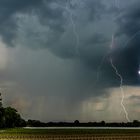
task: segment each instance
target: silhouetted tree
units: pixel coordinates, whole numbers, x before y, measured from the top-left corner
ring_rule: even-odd
[[[134,128],[135,127],[139,127],[140,126],[140,122],[138,120],[134,120],[133,123]]]
[[[106,122],[105,124],[105,121],[101,121],[101,126],[105,126]]]
[[[74,123],[75,125],[79,125],[80,121],[79,123],[79,120],[75,120]]]
[[[4,108],[2,106],[0,109],[0,128],[4,127],[5,125],[5,121],[4,112]]]
[[[21,114],[18,114],[17,110],[13,108],[9,107],[5,108],[0,108],[0,127],[2,128],[7,127],[5,128],[20,127],[26,126],[26,124],[25,120],[22,119],[20,115]]]

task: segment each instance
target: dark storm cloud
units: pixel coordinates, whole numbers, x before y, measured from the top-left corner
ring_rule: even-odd
[[[81,60],[82,65],[84,64],[86,68],[84,72],[89,77],[90,73],[87,73],[88,69],[93,71],[93,75],[96,75],[96,71],[102,60],[103,56],[105,56],[109,49],[110,37],[111,35],[108,30],[113,23],[110,23],[110,16],[108,20],[105,16],[108,16],[108,12],[105,4],[101,1],[94,1],[90,0],[81,2],[79,1],[73,1],[73,0],[68,3],[65,1],[49,0],[51,1],[26,1],[20,2],[16,0],[12,1],[6,0],[1,2],[1,24],[0,29],[1,27],[0,35],[1,33],[2,38],[8,45],[13,46],[17,44],[21,44],[23,46],[29,47],[33,49],[38,48],[48,48],[51,52],[60,57],[64,59],[68,58],[73,59],[77,58]],[[104,70],[101,72],[108,76],[104,79],[107,79],[102,82],[104,86],[106,80],[108,84],[111,83],[112,79],[107,78],[112,76],[111,70],[110,66],[105,66]],[[77,32],[79,39],[79,45],[76,50],[76,37],[74,32]],[[79,55],[78,57],[75,51],[79,51]],[[88,85],[90,80],[83,84]],[[105,65],[108,65],[108,62],[105,62]],[[71,18],[74,22],[72,24]]]
[[[55,34],[60,33],[58,32],[63,32],[64,30],[62,26],[63,26],[64,19],[63,18],[63,10],[62,8],[58,8],[54,9],[52,5],[52,8],[50,4],[54,3],[55,1],[37,0],[29,0],[21,1],[15,0],[11,1],[7,0],[6,1],[2,0],[1,2],[0,0],[0,33],[2,38],[4,42],[11,46],[15,46],[15,40],[17,36],[18,25],[17,23],[19,19],[21,19],[20,15],[18,14],[25,14],[31,16],[31,15],[35,15],[38,17],[40,24],[46,25],[46,26],[48,25],[51,30],[55,30]],[[28,30],[29,35],[34,35],[34,33],[29,33],[30,31],[29,32]]]
[[[114,6],[112,0],[70,0],[69,2],[66,0],[26,0],[22,1],[16,0],[4,0],[0,2],[0,34],[5,44],[13,47],[7,47],[8,53],[8,64],[4,71],[0,71],[0,81],[9,84],[10,89],[8,90],[7,103],[29,110],[27,114],[31,117],[41,113],[43,114],[38,117],[44,120],[70,118],[70,119],[81,115],[83,103],[92,97],[97,98],[105,96],[107,98],[110,88],[120,86],[120,80],[113,69],[110,64],[110,57],[112,57],[114,64],[123,78],[124,85],[134,85],[139,84],[139,77],[137,73],[139,66],[139,56],[140,49],[139,34],[129,42],[128,39],[140,29],[139,22],[139,2],[134,0],[131,4],[126,5],[127,0],[121,2],[123,8],[119,10],[119,8]],[[115,34],[115,42],[112,50],[110,46],[112,34]],[[97,110],[100,110],[101,106],[97,104]],[[77,36],[79,37],[78,46],[77,44]],[[11,98],[15,98],[12,103],[11,102]],[[127,41],[127,46],[123,47]],[[15,101],[19,98],[19,102]],[[45,119],[47,115],[49,118]],[[35,103],[36,105],[34,110]]]
[[[125,38],[118,50],[117,50],[113,53],[116,65],[117,65],[119,69],[121,74],[123,75],[125,85],[126,84],[133,84],[131,85],[139,84],[139,78],[138,71],[140,67],[140,42],[139,38],[140,34],[140,9],[138,5],[140,4],[140,2],[139,1],[135,1],[132,5],[124,9],[124,10],[121,14],[121,15],[117,20],[117,24],[118,22],[119,29],[117,32],[117,37],[118,35],[121,39],[122,36],[125,36]]]
[[[42,1],[42,0],[40,1],[36,0],[32,0],[28,1],[28,0],[23,1],[13,0],[12,1],[6,0],[2,0],[0,1],[0,5],[1,9],[0,7],[1,15],[0,13],[1,22],[6,20],[10,17],[17,12],[32,9],[30,8],[34,8],[34,6],[39,6]]]
[[[37,8],[36,6],[39,6],[42,2],[42,0],[38,1],[39,0],[28,0],[30,1],[26,0],[22,1],[14,0],[11,1],[7,0],[1,0],[0,3],[0,32],[2,37],[5,42],[11,45],[12,45],[12,43],[15,38],[16,32],[15,34],[17,26],[16,25],[15,19],[13,17],[16,13],[29,11],[36,7]]]
[[[140,83],[138,71],[140,68],[140,43],[139,39],[140,33],[140,10],[139,6],[140,2],[138,1],[134,1],[133,3],[120,10],[120,12],[116,18],[115,23],[116,21],[116,28],[117,30],[111,34],[110,35],[110,40],[109,42],[109,38],[104,38],[106,37],[102,34],[98,36],[92,38],[90,44],[92,49],[88,49],[86,52],[85,49],[83,54],[88,54],[82,58],[85,63],[92,69],[98,68],[99,63],[98,62],[98,61],[102,61],[103,56],[106,56],[100,72],[100,84],[102,85],[102,89],[106,88],[107,87],[118,87],[120,84],[120,78],[117,76],[110,63],[110,56],[113,60],[113,62],[116,67],[118,71],[122,76],[124,85],[139,85]],[[114,34],[115,38],[115,39],[112,50],[110,50],[106,47],[101,47],[104,46],[110,46],[111,42],[111,35]],[[87,42],[83,45],[87,46],[89,42]],[[92,48],[96,47],[96,51]],[[112,16],[111,14],[112,18],[114,18],[113,14]],[[96,52],[95,54],[93,53]]]
[[[139,30],[139,15],[140,11],[138,6],[139,2],[135,3],[121,11],[122,12],[118,19],[116,25],[112,21],[112,13],[109,13],[107,7],[103,1],[94,1],[90,0],[81,2],[79,1],[70,1],[68,4],[67,1],[56,1],[58,0],[42,1],[33,0],[27,1],[20,1],[16,0],[10,1],[8,0],[4,1],[4,0],[0,2],[0,19],[1,23],[0,28],[0,33],[4,42],[13,46],[16,45],[17,41],[21,42],[24,46],[32,48],[48,48],[51,52],[60,57],[64,59],[69,58],[73,58],[78,57],[87,69],[92,69],[95,74],[97,70],[103,57],[108,53],[112,35],[114,26],[119,27],[116,33],[116,38],[124,35],[128,38]],[[139,82],[138,79],[137,71],[139,68],[139,45],[138,36],[130,42],[127,46],[121,49],[121,47],[116,48],[110,53],[116,66],[124,78],[125,84],[135,84]],[[106,83],[111,86],[115,84],[115,85],[119,85],[119,79],[115,76],[114,72],[111,67],[109,60],[110,54],[105,58],[105,62],[103,64],[103,69],[101,69],[101,76],[106,79],[102,81],[103,85]],[[79,37],[79,45],[77,49],[80,55],[76,57],[76,38],[73,30],[77,30],[76,31]],[[74,23],[71,23],[71,17]],[[109,27],[113,28],[109,31]],[[116,10],[112,10],[113,12]],[[89,24],[93,24],[92,26]]]
[[[64,31],[67,30],[67,26],[69,23],[67,22],[71,22],[70,19],[71,12],[74,20],[80,15],[80,11],[83,14],[85,14],[81,11],[85,11],[86,15],[83,15],[84,17],[85,22],[89,22],[91,19],[95,19],[100,17],[105,10],[105,7],[101,2],[88,0],[89,1],[84,1],[82,6],[78,8],[77,8],[81,2],[80,1],[74,2],[76,1],[72,1],[68,3],[64,0],[63,1],[53,0],[44,0],[36,1],[38,0],[31,1],[33,0],[27,1],[28,0],[22,1],[15,0],[11,1],[7,0],[6,1],[2,0],[0,3],[0,7],[1,12],[0,16],[1,26],[1,34],[5,42],[8,43],[13,42],[16,36],[17,26],[17,20],[18,20],[15,16],[20,13],[25,14],[29,14],[31,17],[30,13],[36,15],[39,19],[40,24],[43,25],[47,26],[52,30],[59,33],[60,37]],[[69,4],[68,8],[71,10],[69,12],[66,8],[67,4]],[[79,15],[75,15],[76,11]],[[84,21],[80,21],[78,22],[82,22]]]

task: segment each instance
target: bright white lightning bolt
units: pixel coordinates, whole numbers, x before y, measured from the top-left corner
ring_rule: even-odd
[[[97,71],[95,85],[99,80],[100,72],[104,62],[106,58],[110,52],[110,49],[107,54],[103,56],[103,57],[98,67],[97,66]],[[118,10],[119,8],[119,1],[118,0],[114,0],[114,5]],[[115,19],[114,17],[113,21]]]
[[[120,73],[119,73],[117,68],[113,62],[112,58],[110,58],[110,62],[111,66],[115,72],[115,74],[119,77],[120,81],[120,84],[121,96],[122,94],[121,98],[121,102],[120,102],[125,115],[126,120],[129,122],[130,122],[129,115],[126,109],[124,104],[124,100],[125,96],[123,86],[123,78]],[[104,62],[106,57],[107,57],[110,52],[110,49],[109,52],[104,56],[103,57],[97,69],[97,72],[95,84],[97,84],[98,80],[99,82],[100,71]],[[138,32],[137,32],[128,40],[124,46],[124,47],[128,45],[140,32],[139,30]],[[115,7],[119,10],[120,10],[119,1],[117,0],[113,1],[115,2]],[[111,50],[112,50],[114,42],[114,35],[112,35],[112,42],[110,48],[111,46]],[[119,13],[118,17],[122,14],[120,13]]]
[[[123,78],[119,72],[118,72],[117,68],[114,64],[112,59],[110,56],[110,61],[111,65],[114,70],[116,74],[120,79],[120,88],[122,96],[121,101],[121,105],[124,111],[125,115],[126,118],[129,123],[130,121],[130,120],[128,116],[128,112],[126,110],[124,103],[124,96],[125,98],[123,87],[122,88],[123,84]],[[112,50],[114,43],[114,35],[112,35],[112,39],[111,48]]]
[[[75,36],[76,40],[76,45],[75,49],[76,47],[75,51],[76,49],[76,54],[79,55],[80,55],[79,52],[79,36],[76,30],[76,25],[73,18],[73,14],[71,10],[68,5],[69,5],[70,1],[71,0],[68,0],[66,7],[66,9],[70,16],[70,20],[73,28],[73,32]]]

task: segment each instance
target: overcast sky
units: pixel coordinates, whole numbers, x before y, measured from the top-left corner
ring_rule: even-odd
[[[122,96],[120,86],[121,82],[120,75],[123,80],[122,87],[124,91],[125,98],[123,103],[128,113],[128,117],[132,121],[140,118],[140,77],[139,73],[140,67],[140,13],[139,0],[65,0],[0,0],[0,87],[3,97],[4,106],[13,106],[20,112],[25,119],[37,119],[43,121],[73,121],[77,119],[81,121],[128,121],[128,120],[121,104]],[[112,67],[114,66],[117,71]],[[112,60],[113,66],[111,65]]]

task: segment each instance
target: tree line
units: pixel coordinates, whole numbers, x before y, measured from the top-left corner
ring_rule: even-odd
[[[34,127],[140,127],[140,121],[136,120],[135,120],[132,122],[128,122],[126,123],[122,122],[120,123],[116,122],[108,123],[104,121],[98,122],[93,122],[83,123],[76,120],[73,122],[51,122],[45,123],[38,120],[31,120],[25,121],[17,111],[17,110],[11,107],[5,107],[7,108],[1,107],[0,110],[0,128],[6,128],[23,127],[27,127],[25,126]]]
[[[73,122],[50,122],[46,123],[35,120],[28,120],[27,122],[27,126],[34,127],[140,127],[140,122],[136,120],[135,120],[132,122],[128,122],[126,123],[122,122],[120,123],[116,122],[106,123],[105,121],[97,122],[95,122],[81,123],[77,120],[76,120]]]

